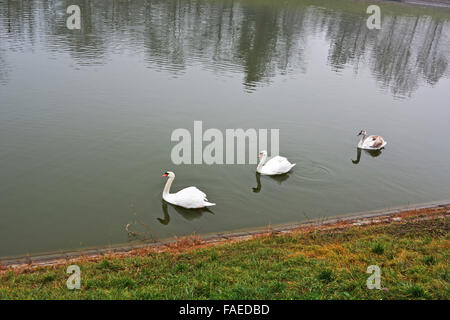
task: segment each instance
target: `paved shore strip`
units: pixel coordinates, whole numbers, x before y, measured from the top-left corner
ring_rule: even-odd
[[[431,7],[450,8],[450,1],[448,0],[402,0],[399,2],[411,5],[427,6]]]

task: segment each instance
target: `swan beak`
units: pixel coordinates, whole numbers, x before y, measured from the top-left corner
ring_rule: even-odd
[[[169,175],[167,174],[166,173],[161,176],[163,177],[167,177]]]
[[[258,158],[261,158],[262,154],[260,154],[259,153]]]

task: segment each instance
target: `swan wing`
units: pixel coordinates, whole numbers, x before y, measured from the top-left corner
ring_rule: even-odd
[[[287,161],[287,158],[280,156],[275,156],[266,162],[265,166],[272,167],[276,167],[283,163]]]
[[[194,186],[190,186],[192,187],[185,188],[179,191],[178,193],[180,193],[184,194],[188,196],[193,196],[197,195],[202,197],[205,198],[206,198],[206,194],[200,190],[196,187]]]
[[[366,149],[380,149],[386,145],[387,144],[385,140],[380,136],[372,135],[368,137],[367,137],[361,145],[361,148]]]
[[[187,208],[201,208],[208,204],[206,194],[197,188],[193,186],[186,188],[181,190],[171,195],[173,200],[174,204]]]
[[[377,139],[373,141],[372,146],[373,148],[377,148],[381,146],[383,142],[383,140],[381,139]]]

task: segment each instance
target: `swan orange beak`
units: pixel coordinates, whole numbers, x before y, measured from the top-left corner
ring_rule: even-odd
[[[162,177],[167,177],[169,175],[167,174],[163,174]]]
[[[262,154],[260,154],[259,153],[258,158],[261,158]]]

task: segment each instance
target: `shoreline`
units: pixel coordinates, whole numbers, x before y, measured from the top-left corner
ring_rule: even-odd
[[[0,272],[6,270],[23,270],[33,268],[64,265],[82,260],[97,261],[107,257],[121,258],[151,252],[162,252],[169,251],[175,248],[182,249],[191,249],[207,247],[226,243],[239,242],[270,234],[283,234],[341,229],[346,229],[354,227],[381,224],[397,223],[408,217],[418,217],[439,214],[446,216],[450,213],[450,200],[437,202],[404,206],[400,207],[349,214],[294,223],[284,224],[259,228],[250,228],[232,231],[200,235],[194,235],[148,243],[144,242],[136,244],[125,244],[108,247],[101,247],[46,253],[0,258]]]
[[[450,8],[450,1],[446,1],[444,0],[440,1],[426,0],[402,0],[398,1],[390,0],[385,0],[385,2],[389,2],[402,3],[411,5],[422,6],[440,8]]]
[[[143,248],[120,254],[113,253],[92,257],[81,257],[71,260],[61,260],[59,265],[38,265],[10,267],[0,267],[0,300],[123,300],[325,300],[394,300],[405,299],[448,300],[450,277],[448,262],[450,258],[449,233],[450,205],[412,210],[405,210],[400,213],[349,221],[337,222],[319,226],[312,225],[280,232],[269,229],[264,233],[214,242],[205,242],[195,236],[184,238],[162,248]],[[71,290],[67,285],[69,277],[67,271],[70,264],[76,264],[79,269],[79,290]],[[378,290],[370,290],[367,283],[370,266],[378,266],[381,274]]]

